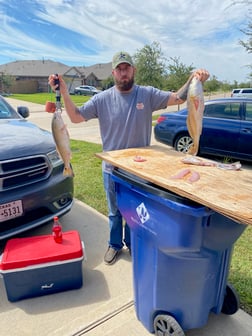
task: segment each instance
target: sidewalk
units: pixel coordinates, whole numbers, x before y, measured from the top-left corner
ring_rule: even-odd
[[[151,335],[143,326],[141,322],[137,320],[134,308],[132,264],[130,256],[126,251],[122,251],[116,263],[112,266],[104,265],[103,258],[107,246],[108,232],[107,218],[85,204],[76,200],[71,212],[64,216],[61,220],[64,230],[78,230],[84,243],[87,260],[83,262],[83,285],[81,289],[10,303],[7,299],[2,278],[0,281],[0,304],[1,322],[0,335],[21,336],[145,336]],[[210,314],[208,323],[204,328],[191,330],[185,333],[186,336],[250,336],[252,328],[252,317],[240,309],[236,314],[231,316]],[[95,142],[99,143],[99,132],[98,125],[90,122],[83,124],[74,125],[67,122],[71,136],[75,139]],[[50,129],[51,117],[43,110],[44,106],[30,106],[31,116],[29,120],[35,122],[42,128]],[[49,234],[51,231],[51,223],[35,230],[27,232],[23,236]],[[5,242],[1,242],[0,247],[3,248]],[[90,140],[93,133],[94,139]],[[10,102],[14,105],[10,98]]]

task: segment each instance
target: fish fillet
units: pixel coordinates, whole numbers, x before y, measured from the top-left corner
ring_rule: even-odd
[[[197,172],[188,168],[184,168],[186,169],[183,169],[176,174],[172,176],[171,175],[171,179],[184,179],[184,178],[188,181],[193,183],[194,182],[198,181],[200,178],[200,174]],[[189,177],[187,176],[190,175]]]
[[[188,109],[187,124],[188,131],[190,135],[193,140],[193,145],[189,149],[188,153],[192,155],[197,155],[199,147],[200,136],[202,132],[202,126],[204,107],[204,102],[203,87],[201,81],[194,76],[189,86],[187,98],[187,105]]]

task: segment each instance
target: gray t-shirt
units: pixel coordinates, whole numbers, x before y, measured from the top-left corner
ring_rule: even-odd
[[[115,86],[100,93],[92,97],[89,101],[79,108],[81,115],[87,120],[94,118],[98,118],[103,146],[103,151],[108,151],[120,149],[150,146],[152,127],[152,113],[156,110],[166,108],[169,97],[171,93],[167,92],[148,86],[142,86],[134,85],[133,89],[128,93],[122,93],[117,90]]]

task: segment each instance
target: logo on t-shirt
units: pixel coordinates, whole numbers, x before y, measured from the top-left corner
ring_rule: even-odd
[[[137,103],[136,106],[137,109],[140,110],[144,109],[144,105],[141,101],[140,103]]]

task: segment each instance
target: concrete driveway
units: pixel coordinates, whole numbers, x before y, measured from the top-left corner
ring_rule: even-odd
[[[122,252],[118,261],[112,266],[106,266],[103,262],[103,257],[107,246],[108,232],[107,218],[80,201],[76,200],[71,212],[61,219],[64,231],[73,230],[78,230],[85,246],[87,260],[83,262],[83,285],[81,289],[11,303],[7,300],[3,280],[0,281],[0,312],[1,320],[0,335],[21,336],[79,336],[83,335],[92,336],[146,336],[150,334],[136,318],[133,299],[132,268],[131,258],[126,251]],[[185,336],[250,336],[252,328],[252,317],[240,310],[232,316],[210,314],[208,323],[204,328],[187,331]],[[88,122],[73,126],[66,117],[71,138],[100,143],[97,123]],[[29,119],[44,128],[50,129],[51,116],[44,111],[44,106],[30,105],[31,116]],[[27,232],[23,236],[39,235],[51,233],[52,224],[50,223],[40,228]],[[5,242],[1,242],[1,249],[3,249]],[[10,102],[14,105],[13,101],[9,98]],[[20,101],[15,104],[20,105]]]

